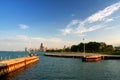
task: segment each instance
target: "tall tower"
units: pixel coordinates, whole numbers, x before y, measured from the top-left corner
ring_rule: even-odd
[[[27,47],[25,47],[25,52],[27,52]]]
[[[43,42],[42,44],[41,42],[40,48],[40,52],[43,52],[44,50]]]

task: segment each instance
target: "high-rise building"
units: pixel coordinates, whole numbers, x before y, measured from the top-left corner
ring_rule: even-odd
[[[27,47],[25,47],[25,52],[27,52]]]
[[[40,52],[43,52],[44,50],[43,42],[42,44],[41,42],[40,48]]]

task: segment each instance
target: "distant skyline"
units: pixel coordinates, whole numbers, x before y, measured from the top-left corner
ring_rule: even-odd
[[[23,50],[26,48],[24,47],[33,48],[39,48],[41,43],[42,43],[49,48],[64,48],[64,45],[68,46],[68,47],[74,44],[78,44],[83,41],[83,37],[85,40],[85,42],[94,41],[101,42],[105,42],[106,44],[110,44],[116,46],[120,46],[120,1],[118,0],[0,0],[0,51]]]

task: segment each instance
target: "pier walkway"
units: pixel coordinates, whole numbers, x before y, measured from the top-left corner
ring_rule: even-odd
[[[68,52],[66,53],[46,53],[43,55],[47,56],[60,57],[65,57],[78,58],[83,58],[84,56],[84,54],[82,53],[76,53],[72,52],[74,53],[70,52],[71,53]],[[91,55],[97,56],[101,56],[101,54],[96,54],[90,53],[86,53],[86,56],[93,56]]]
[[[0,64],[10,65],[21,62],[26,61],[30,60],[28,61],[35,59],[37,57],[35,56],[31,57],[25,57],[12,59],[0,61]]]
[[[8,73],[16,70],[22,67],[24,67],[39,60],[39,57],[37,56],[30,56],[26,57],[19,58],[13,59],[11,59],[0,61],[0,76],[1,76]]]
[[[71,58],[83,58],[84,57],[84,53],[73,53],[75,52],[71,53],[73,52],[68,53],[70,52],[64,53],[65,52],[61,53],[46,53],[43,55],[47,56],[60,57],[64,57],[68,58],[66,57]],[[95,56],[101,56],[103,60],[104,59],[106,60],[109,59],[120,59],[120,55],[109,55],[96,53],[86,53],[86,57]]]

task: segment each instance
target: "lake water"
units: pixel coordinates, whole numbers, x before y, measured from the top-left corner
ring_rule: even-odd
[[[0,80],[120,80],[120,60],[103,60],[99,62],[82,62],[82,60],[78,58],[66,58],[52,57],[44,56],[43,53],[39,53],[40,58],[39,62],[36,63],[27,67],[28,68],[23,68],[14,72],[11,73],[2,77],[0,77]],[[23,52],[0,52],[0,56],[12,56],[12,58],[18,57],[18,55],[21,56],[23,56],[27,54]]]

